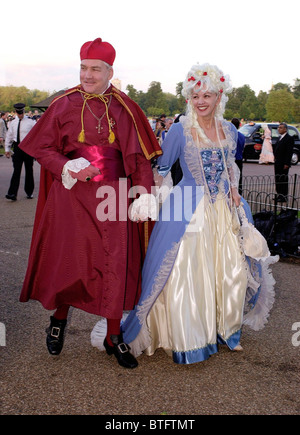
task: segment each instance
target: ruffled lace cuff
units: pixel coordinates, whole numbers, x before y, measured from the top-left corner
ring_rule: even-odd
[[[236,163],[233,163],[229,168],[228,166],[228,171],[231,187],[236,188],[238,188],[239,185],[240,171]]]
[[[77,173],[86,168],[90,165],[89,161],[82,157],[80,157],[80,158],[72,160],[70,160],[64,165],[63,170],[61,175],[62,177],[62,183],[66,189],[70,190],[76,183],[77,179],[74,178],[70,175],[69,170],[73,172]]]
[[[130,219],[133,221],[145,221],[149,219],[153,220],[157,220],[158,210],[158,206],[157,201],[154,195],[146,193],[148,194],[142,194],[139,198],[135,199],[131,207],[130,214]]]

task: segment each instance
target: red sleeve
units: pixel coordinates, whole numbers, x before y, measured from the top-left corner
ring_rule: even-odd
[[[151,193],[151,187],[154,186],[153,174],[151,166],[151,163],[147,160],[143,154],[137,154],[136,157],[136,171],[131,175],[132,183],[133,186],[142,186],[146,189],[148,193]]]
[[[57,111],[57,105],[53,103],[47,110],[36,124],[27,135],[24,140],[20,143],[19,147],[34,158],[46,169],[51,172],[54,177],[61,180],[62,168],[69,159],[62,154],[62,144],[63,140],[61,136],[61,130],[60,120]]]

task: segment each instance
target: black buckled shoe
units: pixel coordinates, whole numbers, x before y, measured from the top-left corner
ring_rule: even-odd
[[[126,368],[134,368],[138,366],[138,363],[134,356],[129,352],[131,348],[127,344],[123,342],[122,334],[118,335],[112,335],[110,336],[113,346],[110,346],[105,338],[104,342],[104,346],[108,355],[114,354],[119,364],[120,365]]]
[[[48,350],[51,355],[58,355],[60,354],[63,347],[64,341],[64,333],[67,322],[66,318],[65,320],[59,320],[52,316],[50,318],[50,324],[49,328],[46,329],[47,335],[46,342]]]

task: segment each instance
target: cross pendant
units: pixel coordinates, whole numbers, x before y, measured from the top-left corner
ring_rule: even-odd
[[[96,126],[96,130],[97,128],[99,135],[102,129],[101,124],[101,123],[102,122],[98,122],[98,126]]]

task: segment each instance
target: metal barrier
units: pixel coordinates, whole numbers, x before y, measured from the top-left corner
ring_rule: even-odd
[[[275,207],[286,207],[299,210],[300,196],[300,179],[299,175],[296,174],[290,175],[285,178],[285,176],[276,180],[274,175],[258,176],[242,176],[242,195],[247,201],[249,198],[249,204],[253,213],[262,210],[262,207],[267,207],[268,210],[275,210]],[[276,191],[276,181],[279,186],[283,186],[287,184],[287,193],[286,197],[287,201],[279,204],[279,196]]]

